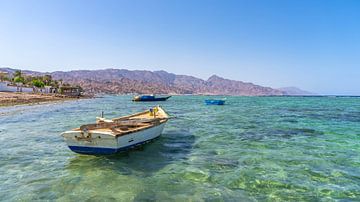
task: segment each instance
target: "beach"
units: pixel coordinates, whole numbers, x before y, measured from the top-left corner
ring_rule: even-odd
[[[36,104],[48,102],[52,102],[68,100],[79,99],[76,97],[72,97],[64,95],[56,94],[45,94],[25,93],[4,92],[0,92],[0,107],[9,106],[19,105],[30,104]]]

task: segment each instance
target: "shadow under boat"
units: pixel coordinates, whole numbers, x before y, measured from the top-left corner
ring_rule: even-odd
[[[124,175],[130,175],[134,172],[141,172],[145,177],[161,169],[174,161],[178,161],[187,158],[192,148],[195,141],[195,136],[190,133],[188,129],[181,129],[179,130],[168,130],[164,132],[164,134],[148,144],[143,145],[130,150],[111,155],[101,156],[77,155],[69,161],[69,163],[66,168],[69,172],[81,172],[95,168],[99,169],[110,169]]]
[[[206,105],[224,105],[226,100],[226,98],[222,98],[224,99],[207,99],[204,101]]]

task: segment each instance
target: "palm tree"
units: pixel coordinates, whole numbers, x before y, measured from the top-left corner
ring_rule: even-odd
[[[25,82],[24,78],[20,76],[16,76],[15,78],[14,76],[14,82],[17,83],[24,83]]]
[[[32,82],[35,87],[41,88],[45,86],[44,82],[38,79],[34,79]]]
[[[5,72],[0,72],[0,81],[6,81],[10,79],[6,76],[9,75]]]
[[[16,70],[14,74],[14,77],[22,77],[22,73],[21,70]]]
[[[47,85],[49,85],[50,84],[52,80],[52,76],[50,75],[44,75],[43,78],[43,82]]]
[[[17,83],[24,83],[25,81],[24,76],[23,78],[21,70],[16,70],[14,74],[14,76],[13,81]]]

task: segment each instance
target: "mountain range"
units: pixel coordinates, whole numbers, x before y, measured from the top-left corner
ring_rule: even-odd
[[[277,89],[285,92],[289,95],[293,95],[296,96],[294,95],[305,96],[312,96],[317,94],[307,91],[305,91],[296,87],[285,87]]]
[[[183,75],[178,75],[164,71],[129,70],[123,69],[105,69],[101,70],[82,70],[66,71],[44,72],[39,72],[27,70],[22,70],[23,74],[38,75],[50,74],[55,79],[74,85],[80,85],[86,92],[90,93],[123,94],[127,93],[150,94],[194,94],[217,95],[229,95],[252,96],[268,96],[275,95],[279,96],[283,95],[301,95],[300,91],[308,93],[308,92],[298,89],[295,94],[294,88],[288,88],[276,89],[245,82],[227,79],[214,75],[205,80],[191,76]],[[9,73],[10,74],[14,73],[17,69],[7,68],[0,68],[0,71]]]

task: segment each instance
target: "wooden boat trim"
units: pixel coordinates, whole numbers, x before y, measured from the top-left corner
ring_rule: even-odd
[[[149,113],[149,111],[140,112],[135,114],[130,115],[112,119],[111,122],[105,122],[89,124],[82,125],[80,128],[73,129],[73,131],[81,131],[82,136],[86,135],[87,136],[93,133],[106,133],[112,136],[116,137],[121,136],[148,129],[162,124],[166,122],[169,118],[167,113],[162,109],[158,106],[158,112],[156,113],[161,113],[158,118],[151,118],[153,117],[147,118],[141,118],[142,115],[145,115]],[[121,130],[121,127],[127,128],[129,130]],[[139,116],[140,118],[134,118]]]
[[[126,135],[136,132],[137,132],[148,129],[155,127],[168,121],[166,120],[168,119],[164,120],[158,123],[146,126],[141,126],[143,127],[134,128],[133,130],[125,131],[127,132],[120,131],[122,132],[118,131],[121,133],[115,134],[113,135],[116,137]]]

